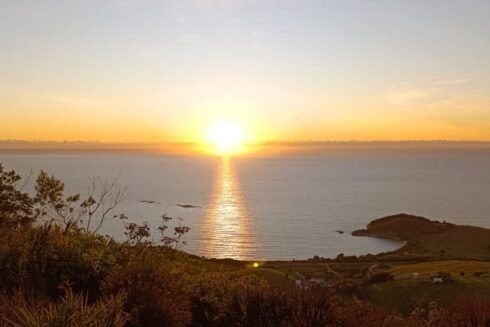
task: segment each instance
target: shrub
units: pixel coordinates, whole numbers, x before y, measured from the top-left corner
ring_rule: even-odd
[[[18,293],[13,296],[0,299],[0,320],[3,326],[21,327],[48,326],[56,326],[91,327],[100,326],[123,327],[128,321],[128,316],[123,310],[124,298],[119,295],[102,299],[93,304],[89,304],[87,297],[82,295],[76,295],[69,289],[65,289],[66,294],[61,298],[59,302],[48,302],[37,299],[29,298],[20,293]]]
[[[97,296],[100,283],[109,270],[117,261],[114,247],[102,237],[78,233],[74,231],[64,231],[56,225],[44,225],[34,228],[28,227],[21,230],[2,230],[2,242],[0,246],[0,288],[10,292],[18,288],[28,292],[33,292],[39,296],[48,296],[56,299],[60,294],[58,287],[64,282],[70,282],[76,291],[85,291],[91,296]]]
[[[341,326],[352,327],[385,327],[398,326],[396,327],[408,326],[403,318],[383,309],[364,304],[362,307],[349,305],[344,305],[337,307],[337,311],[336,313]]]
[[[290,300],[290,307],[289,309],[292,314],[289,326],[308,327],[330,326],[334,325],[337,320],[335,314],[335,310],[337,303],[330,292],[322,288],[313,288],[308,290],[296,290],[286,295]]]
[[[298,290],[282,291],[265,287],[242,288],[242,289],[237,288],[230,297],[224,310],[224,314],[218,326],[266,326],[305,327],[328,326],[335,325],[336,320],[335,313],[336,302],[328,291],[320,288],[314,288],[306,290]]]
[[[392,281],[394,278],[390,273],[386,272],[378,272],[370,277],[366,282],[368,284],[382,283],[385,282]]]
[[[264,288],[257,287],[249,289],[236,289],[229,299],[224,311],[224,316],[221,322],[221,326],[255,326],[259,327],[264,326],[287,326],[287,322],[290,314],[288,309],[288,300],[282,293]]]
[[[454,304],[448,308],[446,316],[444,321],[445,325],[449,327],[464,326],[490,326],[490,301],[487,300],[471,299],[466,300],[466,301]]]
[[[104,283],[103,287],[105,294],[115,294],[122,293],[126,295],[125,307],[126,311],[130,313],[136,326],[186,326],[190,324],[191,320],[191,307],[183,286],[183,282],[176,272],[173,272],[170,267],[163,262],[158,260],[153,256],[144,253],[139,257],[134,257],[124,266],[118,266],[113,270]]]

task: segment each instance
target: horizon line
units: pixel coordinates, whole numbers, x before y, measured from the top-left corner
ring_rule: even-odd
[[[398,140],[388,139],[379,139],[365,140],[352,139],[348,140],[269,140],[253,142],[244,142],[243,144],[247,146],[262,145],[305,145],[338,144],[352,144],[397,143],[453,143],[457,144],[464,143],[490,143],[490,140],[464,139],[402,139]],[[208,142],[190,141],[115,141],[93,140],[41,140],[19,139],[0,139],[0,144],[9,144],[11,145],[15,143],[24,145],[28,144],[37,145],[49,144],[60,145],[142,145],[160,145],[164,144],[171,145],[201,145],[208,144]]]

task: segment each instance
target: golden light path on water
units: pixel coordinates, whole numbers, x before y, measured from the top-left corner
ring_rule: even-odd
[[[241,191],[239,181],[236,176],[232,161],[229,157],[224,157],[221,162],[216,178],[210,206],[202,227],[203,233],[203,242],[201,250],[205,257],[215,258],[251,259],[256,248],[255,241],[251,228],[252,220],[250,215],[247,210],[243,195]]]

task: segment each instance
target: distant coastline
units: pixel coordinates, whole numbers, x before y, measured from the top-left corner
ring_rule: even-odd
[[[319,153],[335,151],[366,151],[397,152],[401,151],[408,152],[424,152],[428,150],[465,151],[472,150],[490,151],[490,141],[479,141],[463,140],[459,141],[439,140],[428,140],[424,141],[414,140],[391,141],[387,140],[362,141],[352,140],[350,141],[267,141],[247,145],[251,153],[265,153],[274,154],[278,153],[305,154]],[[129,142],[76,141],[44,141],[22,140],[0,140],[0,153],[116,153],[114,152],[179,154],[200,153],[199,148],[203,145],[195,142],[137,142],[133,143]]]
[[[352,236],[360,236],[371,237],[401,241],[406,241],[405,245],[399,249],[392,252],[409,256],[419,256],[436,257],[442,259],[469,259],[486,260],[490,259],[490,230],[482,227],[452,224],[445,221],[441,222],[417,216],[406,214],[399,214],[377,219],[370,222],[366,229],[357,230],[352,232]]]

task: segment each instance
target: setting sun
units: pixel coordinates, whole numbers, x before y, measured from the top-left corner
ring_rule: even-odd
[[[220,153],[225,153],[227,154],[239,152],[241,150],[245,137],[243,126],[236,121],[226,120],[219,120],[211,124],[208,129],[206,135],[206,141],[213,146],[213,151]]]

